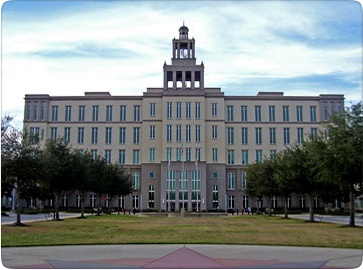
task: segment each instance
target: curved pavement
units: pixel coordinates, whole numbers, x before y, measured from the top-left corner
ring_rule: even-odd
[[[210,269],[216,268],[221,269],[226,268],[287,269],[296,268],[300,269],[335,268],[358,268],[362,263],[363,251],[355,249],[345,249],[298,247],[258,246],[214,245],[91,245],[86,246],[68,246],[34,247],[2,248],[1,252],[3,265],[8,268],[37,269],[46,268],[71,269],[106,269],[110,268],[125,269]]]

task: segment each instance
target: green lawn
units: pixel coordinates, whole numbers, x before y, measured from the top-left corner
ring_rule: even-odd
[[[290,219],[286,220],[280,217],[255,216],[205,217],[198,218],[162,217],[143,217],[123,215],[105,215],[101,216],[91,216],[84,219],[73,218],[60,221],[45,221],[29,223],[28,226],[18,227],[7,225],[2,226],[2,247],[15,246],[60,245],[93,244],[217,244],[260,245],[313,246],[318,247],[353,248],[363,249],[363,228],[351,228],[336,224],[320,223],[310,223],[305,221]]]

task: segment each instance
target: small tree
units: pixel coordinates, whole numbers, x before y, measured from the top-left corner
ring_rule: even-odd
[[[363,155],[363,113],[362,102],[358,103],[351,106],[352,107],[346,109],[344,114],[340,115],[333,115],[331,121],[327,124],[328,132],[328,140],[327,138],[328,150],[332,161],[326,169],[326,170],[331,172],[332,179],[335,179],[343,191],[347,189],[349,190],[350,211],[350,217],[349,226],[355,226],[355,209],[354,200],[357,193],[361,192],[363,175],[362,169]]]
[[[74,190],[76,185],[75,176],[75,167],[74,159],[71,153],[71,149],[65,141],[64,139],[58,139],[56,140],[47,140],[45,147],[42,157],[42,183],[43,187],[49,191],[54,197],[54,210],[55,214],[54,219],[56,220],[60,220],[59,215],[59,206],[61,197],[65,191],[69,191]]]
[[[1,145],[2,149],[1,154],[1,163],[2,168],[1,172],[2,180],[2,187],[4,190],[5,194],[9,195],[12,189],[16,188],[17,216],[16,225],[22,225],[21,220],[21,206],[20,204],[23,199],[36,195],[34,193],[38,188],[38,181],[40,168],[39,155],[39,148],[37,136],[31,136],[26,130],[22,133],[11,126],[12,117],[6,116],[2,118],[1,137]]]

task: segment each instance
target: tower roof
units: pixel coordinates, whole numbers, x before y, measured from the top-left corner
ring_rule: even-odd
[[[188,32],[189,31],[188,27],[187,27],[183,24],[184,25],[179,28],[179,32],[182,31],[187,31]]]

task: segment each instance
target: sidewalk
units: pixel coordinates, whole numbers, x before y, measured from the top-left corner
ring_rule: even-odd
[[[3,266],[10,268],[38,268],[68,268],[79,269],[83,268],[92,269],[120,268],[133,269],[149,268],[156,269],[187,269],[240,268],[275,269],[308,268],[312,269],[323,268],[358,268],[362,263],[363,251],[354,249],[315,248],[307,247],[252,246],[222,245],[96,245],[88,246],[67,246],[35,247],[1,248]]]
[[[335,223],[345,225],[349,225],[349,216],[331,215],[318,215],[320,216],[314,218],[315,221],[318,222],[324,222]],[[309,220],[309,214],[292,214],[288,216],[290,217],[288,218],[294,218],[298,219]],[[358,226],[363,227],[363,218],[362,214],[356,214],[355,217],[355,225]]]

